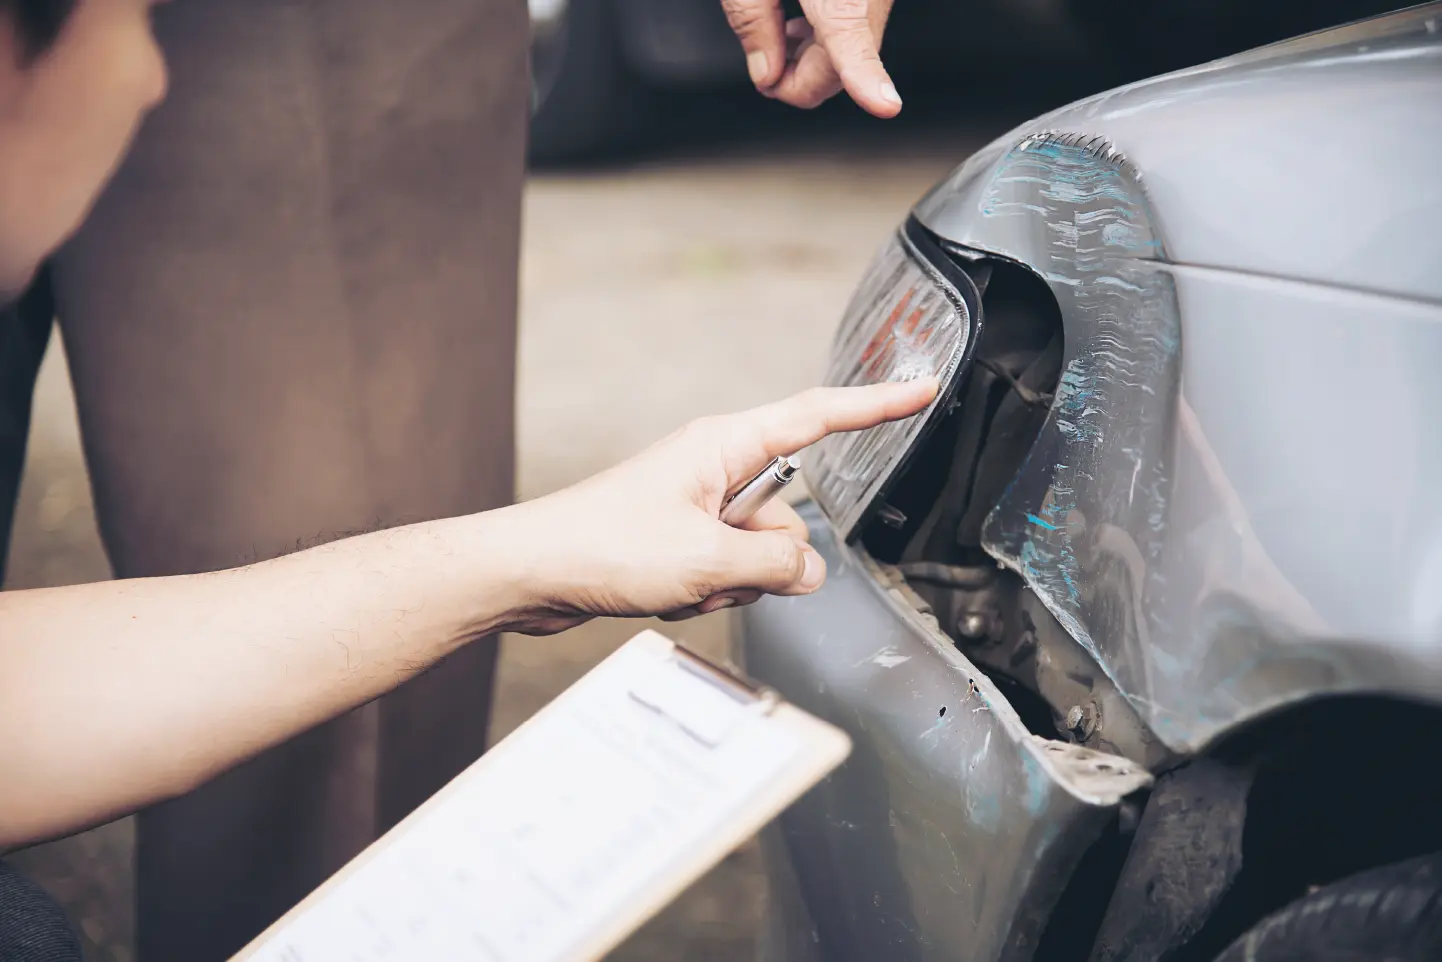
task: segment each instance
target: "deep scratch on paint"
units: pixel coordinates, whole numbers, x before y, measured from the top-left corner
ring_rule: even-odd
[[[1166,529],[1171,470],[1166,442],[1173,403],[1180,338],[1170,277],[1155,264],[1163,255],[1136,172],[1119,152],[1093,138],[1048,133],[1028,138],[999,159],[981,195],[983,216],[1032,219],[1042,229],[1023,232],[1035,247],[1022,259],[1048,282],[1064,312],[1068,353],[1050,416],[1034,451],[987,522],[985,544],[1001,563],[1018,571],[1067,630],[1095,655],[1124,691],[1137,690],[1111,669],[1120,662],[1133,675],[1146,667],[1121,658],[1130,632],[1148,629],[1120,619],[1119,612],[1153,613],[1146,591],[1159,591],[1159,556]],[[1101,566],[1109,563],[1088,540],[1088,531],[1101,525],[1127,532],[1146,561],[1146,576],[1137,584],[1108,577]]]

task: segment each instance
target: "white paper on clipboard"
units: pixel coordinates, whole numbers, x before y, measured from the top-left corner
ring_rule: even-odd
[[[655,632],[644,632],[623,646],[358,857],[236,957],[247,962],[424,962],[594,962],[844,760],[851,746],[843,732],[710,665]]]

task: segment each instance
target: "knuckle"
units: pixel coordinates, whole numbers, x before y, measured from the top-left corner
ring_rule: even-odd
[[[693,604],[698,603],[711,596],[725,589],[728,579],[721,570],[701,572],[689,579],[688,601]]]
[[[826,0],[822,6],[822,17],[834,23],[848,23],[853,21],[868,25],[871,4],[871,0]]]
[[[728,22],[734,31],[740,34],[747,34],[756,32],[763,28],[767,19],[766,4],[753,0],[722,0],[722,7]]]
[[[832,396],[831,389],[824,387],[811,387],[802,392],[798,397],[801,406],[809,412],[818,412],[824,410]]]
[[[707,441],[714,439],[717,433],[717,418],[712,415],[691,420],[682,427],[678,433],[678,437],[684,440],[692,442]]]
[[[734,578],[736,563],[730,552],[726,532],[718,530],[708,535],[703,535],[695,548],[696,554],[691,560],[685,581],[691,594],[699,601],[725,588],[728,582]]]
[[[769,538],[764,553],[765,568],[775,573],[778,578],[794,579],[798,570],[799,553],[790,536],[778,534]]]
[[[807,415],[815,421],[820,428],[828,429],[832,420],[831,413],[839,399],[835,388],[813,387],[808,390],[803,397],[803,407]],[[824,96],[817,100],[818,104],[827,97]]]

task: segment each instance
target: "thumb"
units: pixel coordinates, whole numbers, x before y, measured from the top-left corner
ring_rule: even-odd
[[[746,55],[748,72],[753,83],[758,89],[767,90],[781,80],[786,62],[786,47],[781,0],[722,0],[722,6],[729,24],[737,36]]]
[[[900,112],[902,104],[895,87],[880,58],[878,43],[864,3],[828,3],[824,2],[808,3],[808,15],[818,43],[825,49],[846,90],[856,103],[875,116],[889,118]]]
[[[723,542],[721,557],[723,569],[716,580],[719,589],[752,588],[775,594],[794,595],[812,593],[824,582],[826,570],[825,562],[813,548],[782,531],[746,531],[728,528],[728,535]]]

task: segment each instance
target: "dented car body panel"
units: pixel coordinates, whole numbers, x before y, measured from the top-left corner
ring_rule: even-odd
[[[1145,770],[1124,760],[1032,736],[992,684],[904,596],[904,588],[861,554],[839,543],[814,506],[803,508],[816,546],[829,565],[829,590],[816,596],[778,599],[746,626],[740,658],[747,672],[784,692],[790,701],[847,729],[855,747],[846,764],[782,816],[779,840],[799,886],[826,959],[886,960],[1029,959],[1049,910],[1076,861],[1124,796],[1151,782]]]
[[[1363,692],[1442,698],[1442,526],[1416,511],[1442,484],[1442,393],[1433,388],[1437,358],[1442,358],[1442,267],[1439,263],[1442,184],[1433,172],[1442,149],[1442,7],[1434,5],[1323,35],[1125,89],[1051,114],[976,155],[917,208],[919,221],[956,245],[1013,259],[1040,274],[1058,298],[1068,358],[1050,420],[1014,484],[987,521],[986,546],[999,562],[1019,572],[1170,747],[1194,751],[1230,727],[1294,700],[1328,693]]]
[[[1036,119],[977,153],[916,206],[915,219],[962,256],[983,255],[1023,266],[1046,283],[1060,310],[1065,342],[1061,379],[1036,443],[981,529],[985,552],[1019,577],[1174,757],[1186,759],[1270,712],[1330,695],[1373,694],[1442,705],[1442,522],[1430,508],[1442,485],[1442,393],[1435,385],[1442,335],[1442,5],[1436,3],[1113,91]],[[815,509],[807,517],[833,572],[826,589],[810,599],[768,599],[743,613],[739,650],[750,673],[849,732],[857,748],[848,764],[786,815],[768,841],[787,939],[813,946],[815,959],[1028,959],[1060,887],[1122,797],[1082,798],[1046,759],[1048,742],[1026,731],[1000,694],[863,547],[840,545]]]
[[[917,205],[917,217],[940,236],[957,239],[985,229],[970,198],[989,183],[991,169],[1025,136],[1052,130],[1081,142],[1109,143],[1141,177],[1170,261],[1442,302],[1442,276],[1426,238],[1436,233],[1442,213],[1442,182],[1434,175],[1442,160],[1442,112],[1437,109],[1438,78],[1442,68],[1442,10],[1431,4],[1348,27],[1302,38],[1104,93],[1042,116],[979,151]]]

